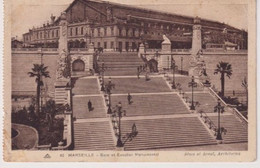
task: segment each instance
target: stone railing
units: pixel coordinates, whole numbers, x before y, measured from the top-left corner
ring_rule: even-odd
[[[70,111],[66,112],[65,113],[64,120],[64,124],[63,139],[65,142],[65,146],[63,143],[59,143],[59,146],[57,147],[52,147],[51,150],[69,150],[71,148],[72,142],[72,112]]]
[[[200,116],[200,117],[203,121],[208,127],[209,129],[213,131],[213,132],[216,137],[217,129],[217,128],[213,121],[209,118],[205,112],[201,111],[199,112]]]
[[[157,52],[161,52],[163,50],[159,49],[154,49],[148,48],[150,49],[145,49],[146,52],[155,52],[153,53]]]
[[[38,52],[44,51],[42,52],[51,51],[58,51],[58,48],[12,48],[12,51],[40,51]]]
[[[64,115],[64,119],[63,123],[64,127],[63,132],[63,141],[59,142],[57,147],[52,147],[51,144],[47,145],[43,145],[37,146],[38,150],[70,150],[72,146],[72,123],[72,111],[70,110],[65,110]],[[67,103],[71,108],[71,99],[72,95],[71,93],[71,89],[67,89],[68,95],[67,99]]]
[[[41,51],[41,49],[39,48],[12,48],[12,51]]]
[[[220,100],[222,104],[226,107],[228,107],[232,109],[233,114],[235,114],[243,123],[248,124],[248,120],[236,109],[237,108],[231,107],[226,103],[224,101],[211,87],[207,88],[209,89],[210,93],[216,97],[216,98]]]
[[[88,48],[70,48],[70,51],[88,51]]]
[[[42,48],[42,51],[58,51],[58,48]]]
[[[188,49],[173,49],[170,51],[175,52],[182,52],[180,53],[186,52],[190,52],[192,50]]]
[[[188,49],[171,49],[171,52],[178,53],[188,53],[192,50]],[[154,49],[148,48],[150,49],[145,49],[146,52],[151,52],[155,53],[158,52],[162,52],[162,49]]]
[[[241,54],[247,54],[248,50],[231,50],[217,49],[203,49],[203,51],[202,49],[203,53],[208,53],[206,52],[211,53],[226,53],[229,54],[227,53],[234,54],[232,53]]]

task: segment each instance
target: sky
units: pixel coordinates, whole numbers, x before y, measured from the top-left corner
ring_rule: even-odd
[[[247,5],[242,3],[238,4],[229,4],[222,0],[221,4],[217,3],[213,0],[203,1],[198,0],[191,3],[187,3],[187,1],[181,0],[120,0],[106,0],[108,1],[137,6],[150,9],[158,10],[160,11],[178,14],[195,17],[196,16],[206,19],[208,19],[226,23],[237,28],[247,30],[247,19]],[[48,20],[50,21],[51,13],[55,16],[59,16],[61,12],[65,10],[73,0],[11,0],[13,1],[11,9],[12,17],[11,16],[12,33],[12,37],[18,36],[18,39],[22,39],[22,34],[28,32],[29,29],[33,27],[39,27]]]

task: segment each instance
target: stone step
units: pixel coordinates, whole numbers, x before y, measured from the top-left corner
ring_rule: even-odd
[[[181,118],[148,119],[144,120],[126,120],[122,121],[123,133],[131,132],[131,128],[133,123],[135,123],[137,127],[138,134],[132,141],[125,144],[125,150],[135,150],[163,148],[181,147],[186,146],[209,145],[217,143],[215,139],[210,134],[205,127],[200,121],[197,117],[190,117],[186,118]]]
[[[224,143],[230,143],[247,142],[248,140],[248,126],[242,122],[241,122],[233,115],[222,115],[220,119],[220,126],[225,128],[227,131],[227,133],[226,134],[222,134],[222,137],[224,141]],[[213,121],[216,126],[217,126],[218,121],[218,117],[216,116],[210,116],[209,118]]]
[[[112,150],[116,147],[115,146],[112,135],[112,130],[111,130],[109,125],[109,121],[103,121],[101,122],[90,122],[78,123],[74,123],[74,142],[75,150]]]

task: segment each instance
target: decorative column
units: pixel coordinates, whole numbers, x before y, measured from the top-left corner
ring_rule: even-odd
[[[191,58],[192,57],[190,60],[189,75],[190,76],[195,76],[197,79],[198,75],[198,63],[200,60],[201,51],[202,47],[201,36],[201,31],[200,18],[196,17],[194,19],[193,31],[192,44]]]
[[[201,33],[201,31],[200,18],[196,17],[194,19],[193,31],[192,44],[192,55],[196,55],[202,48]]]
[[[61,14],[59,26],[60,28],[59,47],[58,49],[59,53],[58,59],[57,62],[56,79],[55,86],[55,100],[56,104],[67,104],[69,100],[68,99],[68,91],[66,90],[70,89],[70,65],[67,41],[67,30],[68,24],[66,18],[66,13],[64,12]]]

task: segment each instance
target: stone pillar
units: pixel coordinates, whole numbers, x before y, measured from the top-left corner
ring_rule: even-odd
[[[202,46],[201,31],[200,18],[196,17],[197,18],[194,18],[193,32],[192,43],[192,54],[196,54],[195,55],[199,52],[198,51],[202,49]]]
[[[201,19],[197,17],[195,18],[194,19],[193,31],[192,44],[191,58],[192,57],[190,60],[189,75],[189,76],[193,76],[197,77],[198,75],[198,61],[200,56],[200,52],[202,48],[201,30],[200,20]]]
[[[70,80],[70,66],[68,49],[67,42],[67,32],[68,24],[66,18],[66,13],[64,12],[61,14],[59,26],[60,28],[59,49],[58,47],[59,54],[57,62],[56,78],[55,87],[55,100],[56,104],[66,104],[68,100],[67,101],[68,96],[68,92],[67,90],[69,86]]]
[[[163,35],[164,41],[162,43],[162,51],[159,59],[158,60],[158,70],[161,71],[164,69],[169,69],[171,65],[171,43],[169,39],[164,35],[164,37]]]

